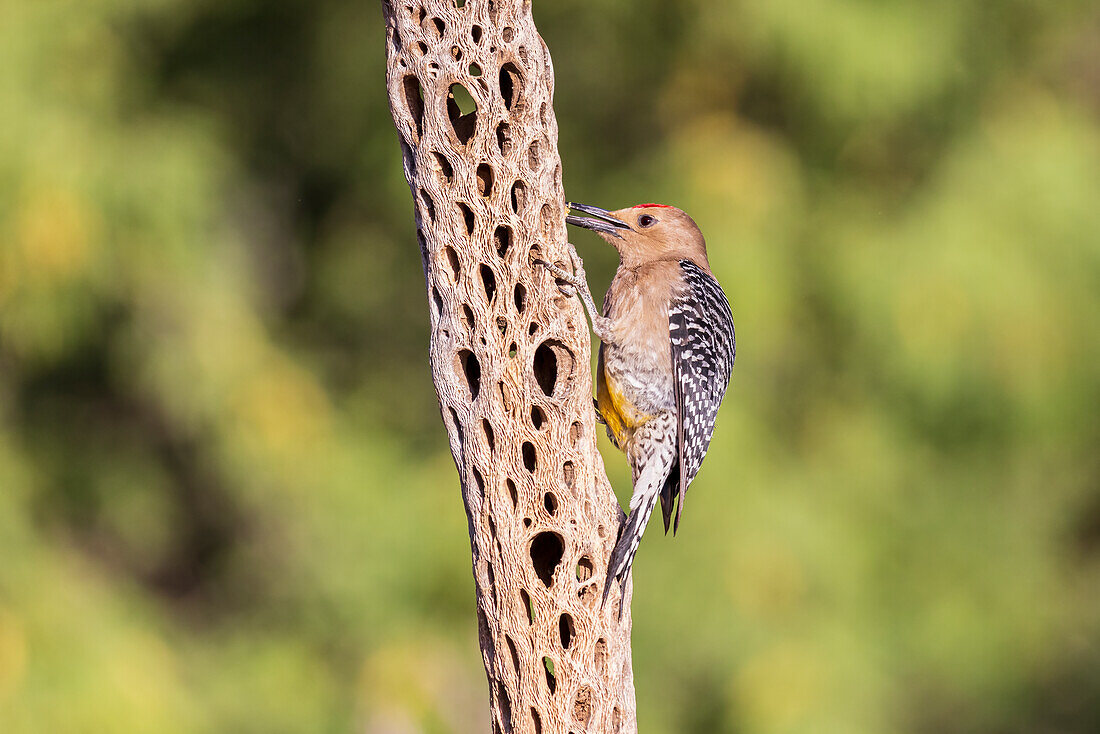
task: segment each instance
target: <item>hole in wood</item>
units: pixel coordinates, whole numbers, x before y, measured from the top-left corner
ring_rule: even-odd
[[[471,400],[477,399],[480,389],[480,381],[481,373],[479,361],[472,351],[468,350],[460,350],[457,355],[456,360],[457,373],[463,375]]]
[[[493,171],[491,167],[488,163],[483,163],[478,166],[476,173],[477,179],[477,187],[479,192],[482,196],[487,198],[491,195],[493,182]]]
[[[579,582],[584,582],[592,578],[594,571],[594,565],[591,559],[587,556],[582,556],[578,561],[576,568],[576,577]]]
[[[573,710],[572,714],[575,721],[583,725],[587,724],[591,717],[592,705],[592,698],[593,694],[592,689],[586,686],[581,688],[577,693],[573,703]]]
[[[458,8],[463,8],[466,4],[465,0],[455,0],[455,7]]]
[[[444,303],[438,289],[433,286],[432,291],[432,299],[435,309],[437,318],[442,315],[444,308]]]
[[[554,209],[548,204],[544,204],[540,211],[540,218],[543,229],[547,231],[551,230],[554,224]]]
[[[583,434],[583,429],[582,425],[579,421],[571,423],[569,434],[570,442],[575,446],[581,438]]]
[[[449,245],[444,248],[444,255],[450,269],[450,274],[452,281],[457,281],[459,277],[461,269],[460,261],[457,252]]]
[[[544,411],[539,406],[532,406],[531,413],[531,421],[533,426],[536,430],[540,430],[544,424],[546,419]]]
[[[479,496],[484,497],[484,485],[485,487],[484,479],[480,471],[475,467],[471,467]]]
[[[505,257],[512,244],[512,230],[508,227],[503,225],[496,228],[494,235],[494,244],[499,257]],[[522,287],[520,284],[517,288]]]
[[[508,354],[509,358],[513,358],[517,355],[518,351],[516,343],[512,343],[509,348]]]
[[[540,148],[539,141],[536,140],[529,146],[528,151],[527,162],[529,169],[533,172],[538,171],[540,160]]]
[[[611,720],[613,730],[613,734],[618,734],[621,730],[622,717],[620,708],[616,706],[613,708]]]
[[[422,203],[429,220],[433,222],[435,221],[435,208],[434,203],[429,194],[424,189],[420,189],[419,192]]]
[[[559,619],[559,633],[561,644],[564,650],[568,650],[575,636],[574,623],[572,616],[567,613],[563,613]]]
[[[558,507],[557,499],[553,493],[547,492],[544,496],[544,500],[543,504],[549,515],[555,515]]]
[[[479,266],[479,272],[486,298],[489,303],[492,303],[495,296],[496,286],[496,279],[492,268],[487,265],[483,264]]]
[[[514,289],[514,302],[517,313],[523,314],[526,306],[526,298],[527,288],[521,283],[517,283]]]
[[[443,20],[439,18],[433,18],[432,23],[438,36],[442,37],[445,31],[446,26]]]
[[[462,84],[456,83],[451,85],[447,99],[448,118],[455,134],[460,144],[465,145],[475,133],[477,118],[477,105],[470,93]]]
[[[429,49],[426,43],[422,42],[417,42],[417,47],[420,56],[426,55]]]
[[[549,691],[551,694],[555,693],[556,687],[555,666],[553,660],[547,656],[543,656],[543,663],[546,675],[546,680]]]
[[[533,726],[535,734],[542,734],[542,729],[541,718],[536,708],[532,707],[531,706],[530,710]]]
[[[451,54],[453,59],[457,62],[457,61],[461,61],[462,56],[462,52],[461,48],[457,46],[453,46],[451,50]]]
[[[500,711],[503,728],[505,732],[512,732],[512,721],[511,702],[506,689],[503,683],[498,681],[497,687],[498,691],[498,700],[500,704]]]
[[[498,147],[502,156],[506,156],[511,152],[512,144],[509,136],[510,130],[509,125],[504,122],[500,122],[496,129],[496,136]]]
[[[476,327],[476,322],[474,314],[469,305],[463,303],[462,307],[463,315],[463,324],[467,329],[473,331]]]
[[[594,647],[594,663],[599,674],[604,674],[607,666],[608,654],[607,643],[604,638],[599,638]]]
[[[427,259],[428,255],[428,250],[427,243],[422,230],[418,227],[416,230],[417,243],[423,259]]]
[[[548,396],[553,396],[556,392],[563,393],[566,385],[570,380],[572,374],[574,361],[572,352],[563,342],[552,339],[548,339],[540,344],[535,352],[533,360],[533,370],[535,378],[543,392]]]
[[[403,81],[403,88],[405,101],[405,105],[414,122],[417,141],[422,133],[424,108],[422,88],[419,81],[415,75],[410,74],[405,77]]]
[[[519,215],[521,207],[524,207],[526,199],[526,184],[521,180],[516,180],[511,189],[511,196],[510,200],[512,211]]]
[[[551,587],[553,575],[562,558],[564,551],[564,542],[561,536],[554,532],[546,531],[536,535],[531,544],[530,551],[533,567],[538,577],[547,587]]]
[[[476,224],[476,218],[473,211],[466,203],[458,202],[457,206],[459,213],[462,218],[468,235],[472,235]]]
[[[436,166],[436,171],[446,183],[451,183],[453,178],[453,167],[447,157],[441,153],[433,151],[433,156]]]
[[[563,463],[562,471],[563,481],[564,485],[571,491],[575,489],[575,467],[572,461],[567,461]]]
[[[516,485],[509,477],[506,481],[506,486],[514,509],[518,504],[518,494]]]
[[[481,67],[475,63],[469,65],[468,72],[471,77],[480,77],[482,73]]]
[[[510,43],[514,38],[514,29],[511,27],[505,27],[502,31],[502,38],[505,42]]]
[[[448,409],[457,438],[460,445],[464,443],[464,434],[460,420],[456,410],[453,407]]]
[[[525,589],[521,589],[520,594],[521,600],[526,610],[529,623],[533,624],[533,608],[531,602],[530,596]]]
[[[525,441],[522,445],[522,457],[523,463],[528,472],[534,473],[537,468],[537,456],[535,447],[531,442]]]
[[[520,665],[518,651],[514,642],[510,636],[504,635],[509,649],[514,670],[518,678],[520,675]]]
[[[481,423],[487,446],[491,453],[495,448],[495,436],[491,423],[486,419],[482,419]]]
[[[498,330],[503,337],[506,334],[508,326],[508,321],[505,317],[501,316],[496,319],[496,323]]]
[[[531,527],[533,523],[532,519],[528,517],[529,518],[524,518],[524,524],[525,528],[529,528]]]
[[[473,25],[471,28],[471,39],[474,44],[478,44],[480,41],[483,33],[481,25]]]
[[[532,322],[529,326],[528,331],[529,335],[535,335],[539,330],[539,326],[536,322]]]
[[[501,66],[499,77],[500,91],[506,109],[511,111],[519,96],[522,82],[520,72],[514,63],[508,62]]]
[[[582,586],[578,593],[578,598],[583,605],[591,607],[598,601],[598,592],[595,584],[590,584],[586,586]]]

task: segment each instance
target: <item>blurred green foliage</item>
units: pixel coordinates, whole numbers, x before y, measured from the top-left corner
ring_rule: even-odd
[[[536,19],[555,57],[561,145],[569,198],[614,208],[640,201],[672,202],[691,212],[708,235],[713,264],[734,305],[741,354],[714,443],[675,542],[652,530],[636,565],[634,652],[642,732],[1093,733],[1100,729],[1100,7],[1085,0],[761,0],[664,2],[536,2]],[[0,6],[0,725],[5,734],[232,732],[485,732],[487,721],[463,512],[426,365],[427,318],[409,200],[385,98],[380,7],[364,0],[6,0]],[[614,254],[592,237],[576,235],[596,288],[611,278]],[[630,489],[624,460],[603,442],[610,474],[623,499]]]

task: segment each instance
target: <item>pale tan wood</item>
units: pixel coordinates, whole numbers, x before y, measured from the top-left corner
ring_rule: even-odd
[[[469,524],[481,651],[488,679],[493,732],[635,733],[635,701],[631,666],[629,595],[621,603],[617,589],[602,612],[599,607],[605,572],[621,514],[597,451],[591,382],[589,330],[578,300],[562,296],[550,275],[530,263],[537,256],[569,267],[557,127],[552,105],[553,70],[548,49],[535,29],[529,1],[470,0],[460,6],[453,0],[383,0],[387,32],[387,88],[415,208],[417,234],[426,276],[431,327],[430,365],[458,473]],[[452,120],[450,90],[457,83],[476,101],[476,115]],[[543,659],[552,660],[552,677]]]

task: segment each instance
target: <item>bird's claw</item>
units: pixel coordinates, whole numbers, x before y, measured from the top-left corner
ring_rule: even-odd
[[[576,295],[577,291],[577,287],[575,283],[575,276],[570,274],[560,267],[541,259],[534,259],[533,264],[543,267],[555,277],[560,292],[568,297]]]

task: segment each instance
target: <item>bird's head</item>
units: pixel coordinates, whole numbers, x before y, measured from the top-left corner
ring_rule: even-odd
[[[570,209],[583,213],[587,216],[567,215],[567,223],[592,230],[616,248],[624,265],[628,267],[635,267],[651,262],[672,259],[689,259],[709,270],[704,237],[695,222],[683,211],[673,206],[649,203],[613,211],[609,211],[583,204],[568,203]]]

